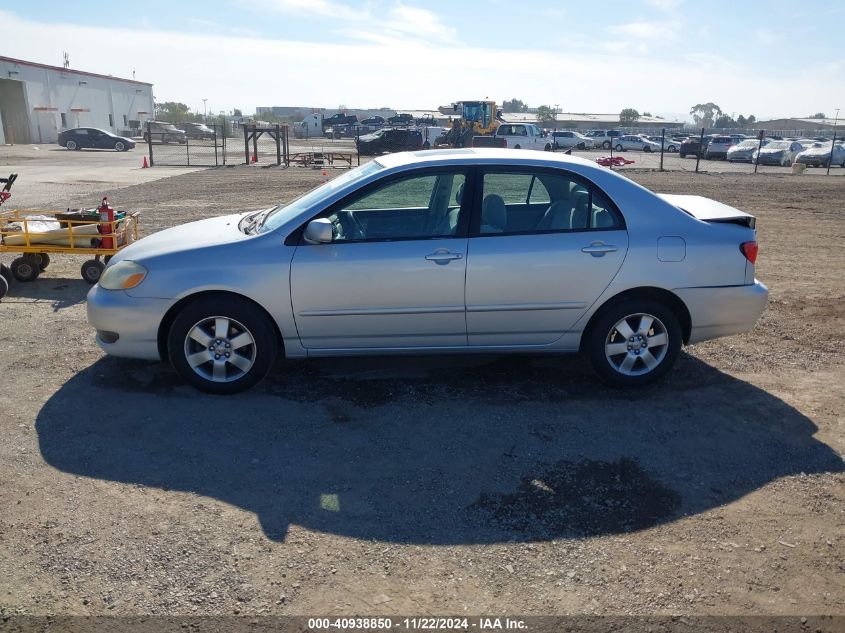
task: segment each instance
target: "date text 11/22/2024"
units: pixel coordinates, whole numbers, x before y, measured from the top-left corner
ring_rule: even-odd
[[[347,618],[308,618],[308,630],[353,630],[357,629],[372,630],[389,630],[393,629],[416,630],[467,630],[473,628],[480,630],[521,630],[526,629],[526,623],[520,619],[489,617],[468,618],[464,617],[407,617],[394,620],[388,617],[351,617]]]

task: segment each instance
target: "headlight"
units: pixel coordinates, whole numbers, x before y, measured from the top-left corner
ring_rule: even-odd
[[[99,286],[107,290],[124,290],[137,287],[145,278],[148,272],[146,268],[136,262],[125,260],[119,262],[113,266],[108,267],[103,273],[99,281]]]

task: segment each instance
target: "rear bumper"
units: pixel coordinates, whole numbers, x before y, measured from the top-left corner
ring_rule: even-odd
[[[755,280],[754,284],[740,286],[675,289],[675,293],[684,301],[690,313],[691,320],[690,344],[710,339],[741,333],[751,330],[766,307],[769,292],[765,285]]]
[[[89,324],[97,330],[96,339],[99,346],[107,353],[115,356],[153,360],[160,360],[158,345],[158,329],[163,317],[175,301],[167,299],[134,298],[123,291],[104,290],[96,284],[89,292],[87,298],[87,315]]]

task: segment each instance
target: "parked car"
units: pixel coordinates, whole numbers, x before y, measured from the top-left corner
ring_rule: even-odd
[[[422,149],[424,145],[423,135],[418,129],[400,128],[384,128],[358,138],[358,152],[363,155],[375,155],[387,152],[398,152]]]
[[[650,140],[647,137],[638,135],[625,135],[618,138],[614,143],[614,149],[617,151],[622,151],[635,150],[647,152],[660,151],[660,144]]]
[[[143,137],[145,142],[156,141],[162,143],[167,143],[174,142],[183,144],[187,142],[187,136],[185,131],[178,128],[172,123],[155,121],[149,121],[144,127],[144,132]]]
[[[689,137],[682,142],[679,148],[679,157],[684,158],[688,155],[703,157],[703,147],[706,147],[712,137],[712,135],[704,137],[704,145],[702,146],[700,136],[693,136]]]
[[[725,155],[728,162],[752,162],[753,155],[760,145],[759,139],[746,139],[737,144],[730,147]],[[769,142],[767,138],[762,141],[764,147]]]
[[[623,132],[618,130],[593,130],[587,132],[585,136],[593,140],[596,148],[610,149],[613,145],[616,139],[623,136]]]
[[[818,142],[798,153],[794,162],[814,167],[827,167],[828,164],[835,165],[845,168],[845,146],[839,143],[833,144],[829,141],[825,143]]]
[[[790,141],[783,140],[770,142],[759,151],[755,150],[752,156],[752,162],[762,165],[772,165],[791,166],[799,152],[804,151],[804,146],[800,143],[796,141]]]
[[[95,149],[113,149],[117,151],[127,151],[136,147],[136,143],[132,139],[126,138],[98,128],[75,128],[59,132],[57,144],[70,150],[78,150],[90,148]]]
[[[655,195],[623,176],[589,161],[556,153],[465,148],[461,150],[388,154],[347,172],[290,203],[254,212],[208,219],[160,231],[131,244],[114,256],[87,298],[87,316],[100,346],[110,355],[168,361],[186,382],[207,393],[236,393],[257,384],[269,371],[280,353],[289,358],[393,353],[542,352],[584,352],[599,376],[612,385],[638,387],[664,376],[676,361],[682,345],[751,330],[766,305],[768,290],[754,277],[757,248],[754,216],[715,201],[691,195]]]
[[[718,135],[716,136],[712,136],[706,146],[703,157],[708,160],[717,159],[726,159],[728,150],[736,143],[731,136]]]
[[[535,125],[531,124],[517,124],[503,123],[498,127],[493,135],[495,139],[504,139],[508,148],[515,149],[532,149],[548,151],[552,151],[552,140],[548,135]]]
[[[592,149],[596,146],[593,140],[578,132],[565,130],[566,131],[554,131],[551,136],[553,145],[553,149],[566,149],[575,148],[581,150]]]
[[[401,113],[388,118],[388,124],[393,125],[411,125],[413,122],[413,116],[408,113]]]
[[[327,117],[323,117],[322,124],[324,128],[335,126],[350,125],[354,124],[358,122],[357,115],[347,115],[344,113],[339,112]]]
[[[376,115],[371,117],[366,118],[359,122],[361,125],[370,126],[380,126],[384,125],[386,121],[384,117]]]
[[[661,146],[661,142],[665,152],[673,153],[678,152],[680,145],[680,141],[674,139],[670,137],[652,136],[648,136],[647,138],[655,143],[659,146]]]
[[[214,130],[202,123],[184,123],[179,125],[181,125],[189,139],[208,140],[212,140],[216,138],[216,134]]]

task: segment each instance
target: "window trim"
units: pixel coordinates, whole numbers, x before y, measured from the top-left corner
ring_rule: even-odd
[[[615,202],[602,188],[584,176],[564,169],[545,167],[538,167],[518,165],[486,165],[477,167],[472,181],[473,185],[473,205],[469,225],[468,238],[490,238],[531,235],[589,233],[613,231],[627,231],[627,225],[624,216]],[[519,174],[524,173],[536,176],[541,173],[568,178],[588,189],[592,198],[593,189],[598,192],[609,202],[609,210],[615,215],[619,222],[619,226],[611,228],[607,227],[600,227],[580,229],[554,229],[519,231],[496,233],[481,233],[481,207],[483,200],[483,192],[484,176],[490,173],[500,173],[503,172]]]
[[[471,165],[455,165],[406,170],[385,176],[355,190],[311,217],[290,233],[285,243],[289,245],[316,247],[329,245],[419,241],[431,241],[467,238],[471,212],[474,207],[475,183],[475,171]],[[351,200],[361,198],[380,188],[404,179],[449,173],[456,175],[463,174],[465,178],[462,199],[455,234],[450,236],[410,237],[378,238],[334,241],[327,244],[310,244],[304,240],[304,230],[312,220],[326,217],[339,210]]]

